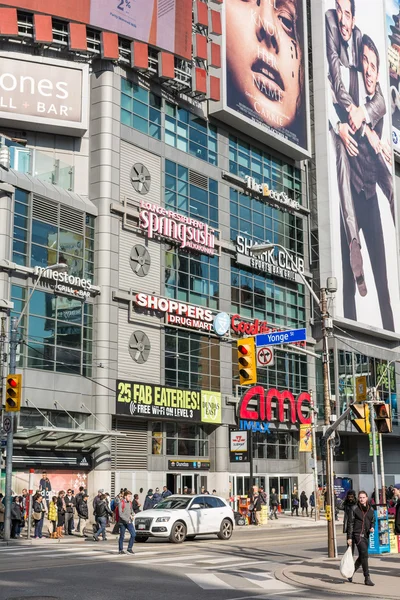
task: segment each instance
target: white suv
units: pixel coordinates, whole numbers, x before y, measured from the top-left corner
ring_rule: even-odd
[[[234,515],[233,511],[224,499],[213,495],[198,495],[194,496],[182,495],[172,495],[160,501],[154,508],[139,513],[135,516],[134,521],[137,542],[145,542],[150,537],[168,538],[172,543],[181,543],[186,539],[194,539],[196,535],[205,534],[216,534],[221,540],[227,540],[231,538],[234,527]]]

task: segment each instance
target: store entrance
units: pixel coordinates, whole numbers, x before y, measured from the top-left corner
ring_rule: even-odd
[[[186,486],[189,494],[195,494],[200,493],[202,485],[207,489],[207,476],[196,473],[190,474],[172,473],[168,473],[166,477],[168,489],[174,494],[183,494],[185,488]]]

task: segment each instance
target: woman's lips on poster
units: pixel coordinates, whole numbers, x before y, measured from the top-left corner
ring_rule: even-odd
[[[285,91],[284,83],[279,71],[261,59],[257,59],[252,66],[252,71],[257,74],[262,76],[260,78],[265,80],[271,90],[275,88],[280,90],[281,92]]]

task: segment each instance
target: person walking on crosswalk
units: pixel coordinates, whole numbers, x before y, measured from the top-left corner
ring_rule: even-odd
[[[126,529],[129,531],[130,537],[128,544],[127,552],[134,555],[133,546],[135,540],[136,534],[133,523],[133,519],[134,511],[132,501],[132,492],[126,490],[122,499],[118,497],[114,498],[117,505],[118,511],[118,521],[120,534],[119,539],[119,554],[125,554],[123,547]]]

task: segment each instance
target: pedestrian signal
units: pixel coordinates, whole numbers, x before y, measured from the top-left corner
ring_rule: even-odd
[[[6,381],[5,412],[16,412],[20,411],[21,400],[22,390],[22,374],[8,374]]]
[[[238,360],[238,364],[240,381],[240,385],[251,385],[257,383],[257,374],[255,341],[254,336],[237,341]]]
[[[363,433],[369,434],[371,432],[370,417],[370,411],[369,407],[367,403],[355,403],[351,405],[352,412],[351,417],[351,422],[358,432]]]
[[[392,422],[391,405],[383,403],[378,404],[374,404],[375,415],[375,423],[378,433],[392,433]]]

